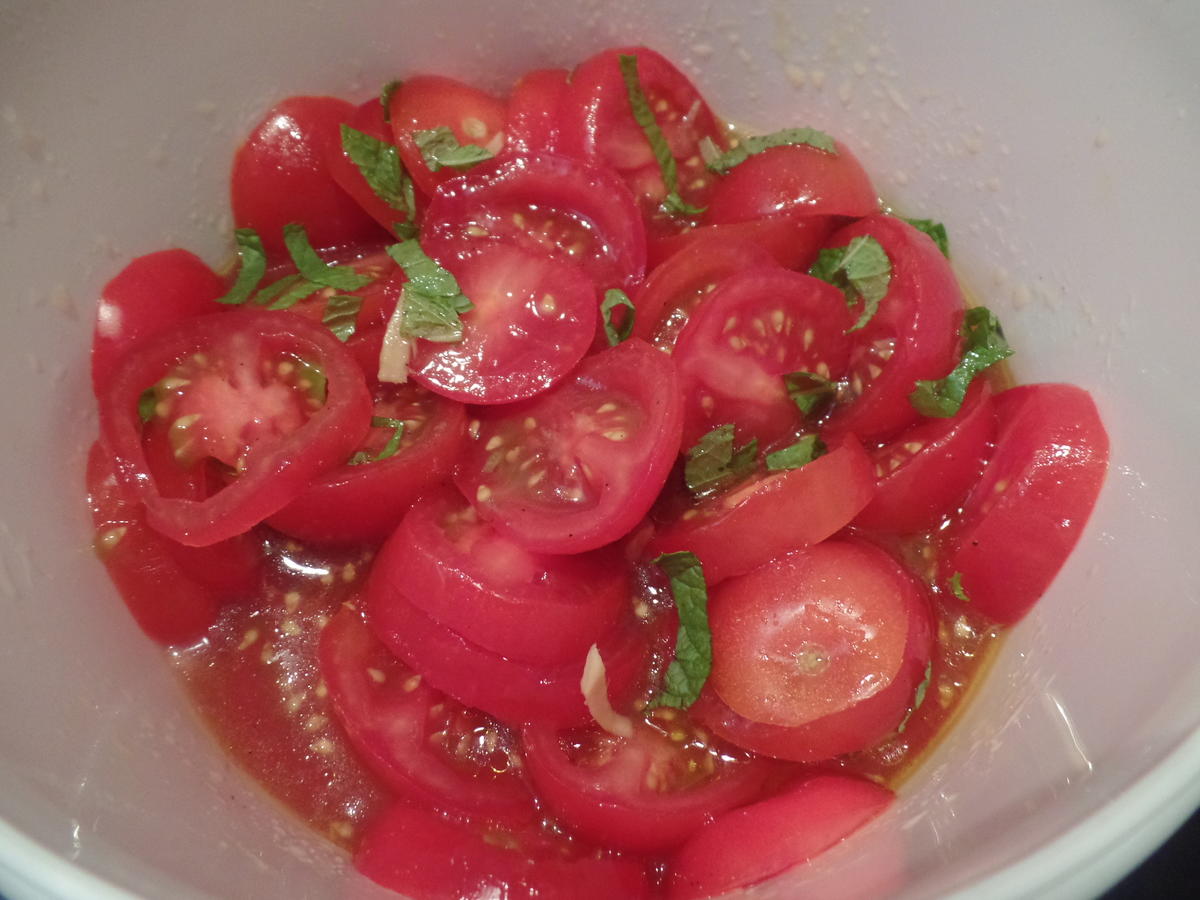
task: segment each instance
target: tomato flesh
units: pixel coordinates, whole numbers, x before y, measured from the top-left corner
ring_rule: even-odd
[[[332,178],[359,206],[384,228],[395,235],[395,225],[408,221],[408,210],[391,205],[375,191],[345,150],[339,127],[338,141],[327,144],[325,162]],[[385,121],[383,106],[377,98],[373,98],[355,108],[343,124],[386,144],[394,145],[394,137],[390,125]]]
[[[538,69],[525,73],[513,87],[508,104],[505,152],[514,155],[525,155],[560,152],[562,120],[564,105],[567,101],[570,72],[564,69]]]
[[[765,250],[784,268],[805,271],[812,265],[824,243],[835,229],[846,221],[843,217],[818,215],[804,216],[792,213],[769,216],[744,222],[699,225],[676,234],[652,236],[648,244],[648,265],[652,270],[688,247],[693,242],[713,240],[734,240],[750,242]]]

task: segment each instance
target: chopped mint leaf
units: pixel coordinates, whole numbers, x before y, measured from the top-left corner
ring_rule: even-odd
[[[360,451],[356,453],[348,460],[347,465],[360,465],[384,460],[393,456],[398,452],[404,435],[405,424],[403,420],[387,417],[372,416],[371,421],[371,428],[391,428],[393,432],[384,448],[378,454],[373,456],[367,451]]]
[[[852,239],[846,247],[822,249],[810,270],[810,274],[843,290],[849,307],[862,301],[863,309],[858,321],[846,331],[857,331],[864,327],[874,315],[882,299],[886,296],[892,273],[891,261],[882,246],[873,237],[862,235]]]
[[[410,240],[417,237],[419,233],[419,229],[415,223],[411,221],[393,223],[392,230],[400,240]]]
[[[947,232],[943,224],[930,219],[913,219],[905,218],[904,221],[931,237],[944,256],[949,257],[949,245]]]
[[[633,303],[623,290],[617,288],[607,289],[600,307],[604,330],[609,346],[615,346],[629,338],[632,333],[635,321],[636,309]],[[612,320],[613,312],[617,306],[625,307],[628,311],[624,317],[624,323],[619,329],[614,325]]]
[[[706,496],[720,491],[751,473],[755,468],[758,447],[755,439],[734,450],[734,425],[724,423],[707,433],[687,452],[684,472],[686,485],[695,497]]]
[[[343,124],[341,130],[343,152],[354,163],[373,192],[392,208],[405,214],[409,222],[414,221],[416,213],[413,182],[403,166],[397,149],[394,145]]]
[[[787,470],[801,468],[827,452],[827,447],[817,434],[811,434],[805,436],[793,444],[767,455],[765,462],[769,471]]]
[[[667,193],[662,202],[663,210],[672,215],[697,215],[704,212],[703,208],[694,207],[684,201],[678,191],[678,177],[677,164],[671,152],[670,147],[655,117],[640,81],[637,55],[619,55],[619,63],[633,117],[644,133],[656,158]]]
[[[838,155],[834,141],[829,135],[812,128],[802,127],[781,130],[770,134],[743,138],[736,147],[716,155],[710,155],[711,150],[705,149],[705,159],[709,169],[722,174],[743,162],[751,156],[776,147],[792,145],[807,145],[833,155]]]
[[[294,281],[289,279],[287,289],[283,292],[272,302],[267,305],[267,310],[280,310],[290,308],[300,301],[324,289],[322,285],[297,276]],[[256,302],[260,302],[256,297]]]
[[[380,101],[383,112],[383,119],[386,123],[391,121],[391,116],[390,107],[392,98],[396,90],[401,87],[403,81],[397,80],[393,80],[386,83],[382,88],[380,94]]]
[[[346,341],[355,333],[357,325],[357,317],[362,305],[362,298],[351,295],[333,294],[328,298],[323,316],[322,321],[339,340]]]
[[[998,319],[984,306],[968,309],[964,316],[963,331],[966,340],[963,356],[953,371],[941,380],[918,380],[909,398],[914,408],[924,416],[950,418],[960,410],[968,388],[974,377],[989,367],[1011,356],[1013,352],[1006,340]]]
[[[802,371],[782,375],[789,396],[804,416],[808,417],[820,414],[836,396],[837,385],[830,380],[814,373]]]
[[[388,246],[387,252],[405,272],[407,279],[402,291],[402,330],[407,336],[440,342],[456,342],[462,339],[462,323],[459,315],[474,308],[469,299],[463,295],[455,277],[426,254],[414,240]]]
[[[143,424],[147,423],[154,417],[158,401],[158,393],[155,387],[151,387],[142,392],[139,398],[137,408],[139,419]]]
[[[294,222],[284,226],[283,232],[285,244],[301,276],[311,282],[340,291],[352,291],[361,289],[373,280],[368,276],[361,275],[348,266],[336,266],[327,264],[311,245],[305,227]]]
[[[489,150],[476,144],[460,145],[451,128],[440,126],[434,129],[413,131],[412,136],[429,170],[434,173],[445,166],[461,170],[492,158],[494,154]]]
[[[911,717],[924,703],[931,682],[932,674],[932,662],[930,662],[926,668],[922,682],[916,688],[913,705],[905,715],[896,730],[898,734],[904,732]]]
[[[255,230],[250,228],[239,228],[234,231],[240,262],[238,274],[228,293],[217,299],[218,303],[233,305],[245,304],[256,289],[266,272],[266,255],[261,239]]]
[[[954,596],[962,602],[966,603],[970,603],[971,599],[962,586],[962,573],[955,571],[949,580],[949,586]]]
[[[696,701],[711,670],[712,662],[712,647],[707,610],[708,596],[701,563],[693,553],[685,551],[661,555],[653,561],[669,578],[672,592],[679,615],[679,629],[676,640],[675,657],[668,666],[663,691],[649,703],[650,707],[668,706],[685,710]]]
[[[279,279],[260,289],[253,297],[252,302],[257,305],[266,306],[276,299],[282,294],[304,280],[297,274],[292,274]]]

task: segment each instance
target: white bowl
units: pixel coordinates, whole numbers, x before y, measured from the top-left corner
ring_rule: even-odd
[[[965,283],[1001,316],[1014,346],[1019,379],[1074,381],[1094,391],[1113,437],[1109,482],[1078,550],[1040,607],[1014,631],[978,698],[880,822],[815,865],[766,885],[755,895],[780,898],[819,880],[821,897],[866,890],[869,854],[903,851],[910,876],[902,896],[1077,897],[1101,891],[1163,839],[1200,800],[1200,577],[1195,452],[1200,422],[1193,363],[1200,326],[1195,211],[1200,208],[1200,5],[1183,3],[1089,2],[975,4],[658,2],[304,2],[76,3],[5,0],[0,5],[0,242],[6,303],[0,370],[7,412],[0,508],[0,889],[12,898],[377,896],[335,851],[278,808],[231,765],[193,718],[157,649],[140,637],[90,553],[81,474],[84,452],[95,431],[85,360],[96,290],[132,255],[181,244],[219,262],[229,254],[226,179],[234,145],[269,104],[291,92],[369,96],[385,79],[419,70],[441,71],[502,90],[527,66],[572,63],[602,45],[646,41],[680,61],[723,115],[760,129],[807,123],[839,135],[857,151],[889,201],[910,214],[944,218]]]

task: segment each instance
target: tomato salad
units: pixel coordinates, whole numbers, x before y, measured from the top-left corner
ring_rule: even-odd
[[[1040,599],[1079,537],[1105,476],[1108,440],[1089,394],[1065,383],[1009,386],[1001,370],[1011,350],[992,311],[967,306],[949,263],[945,228],[886,210],[850,148],[810,126],[753,136],[735,134],[714,115],[690,80],[654,50],[605,50],[574,68],[529,71],[504,99],[439,75],[415,75],[358,105],[328,97],[290,97],[268,112],[235,154],[231,186],[239,263],[225,276],[179,248],[137,258],[107,285],[99,302],[91,362],[102,431],[87,465],[98,553],[138,625],[171,653],[228,751],[296,812],[349,851],[365,876],[410,896],[704,897],[748,886],[805,863],[887,809],[901,775],[957,710],[989,646]]]

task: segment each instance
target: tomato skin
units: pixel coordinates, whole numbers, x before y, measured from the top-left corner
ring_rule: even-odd
[[[289,258],[282,236],[283,227],[291,222],[304,225],[314,248],[375,243],[383,237],[378,224],[337,184],[326,162],[330,154],[340,150],[340,125],[353,117],[355,106],[337,98],[297,96],[286,99],[270,110],[251,132],[235,155],[231,179],[232,214],[237,226],[256,229],[270,258],[279,263]]]
[[[226,292],[225,283],[196,255],[181,249],[173,249],[144,255],[133,260],[105,286],[100,297],[93,334],[91,362],[93,392],[99,397],[109,382],[122,357],[138,344],[184,320],[220,309],[214,301]]]
[[[703,563],[706,581],[710,586],[732,576],[743,574],[774,558],[826,539],[851,521],[871,499],[875,490],[873,465],[859,442],[852,438],[831,447],[828,453],[798,469],[764,474],[695,508],[694,515],[686,513],[655,536],[645,551],[650,559],[664,553],[691,550]],[[805,509],[805,516],[789,515],[790,510]]]
[[[371,412],[371,398],[357,364],[340,342],[325,329],[298,316],[238,310],[189,320],[157,336],[125,359],[99,403],[103,439],[114,452],[120,477],[146,506],[148,522],[163,534],[188,546],[205,546],[241,534],[282,508],[303,491],[311,479],[346,460],[367,429]],[[315,360],[327,379],[328,400],[288,438],[274,441],[255,457],[249,470],[216,494],[203,500],[164,496],[147,466],[137,408],[142,392],[163,377],[167,369],[181,359],[256,340],[297,349]]]
[[[830,773],[816,774],[785,793],[724,814],[696,834],[669,861],[668,897],[675,900],[710,897],[753,885],[812,859],[841,841],[885,811],[895,798],[889,790],[866,780]]]
[[[1109,440],[1091,395],[1079,387],[1061,384],[1035,384],[1015,387],[994,396],[998,425],[995,451],[964,505],[962,516],[945,536],[945,551],[939,562],[939,578],[946,586],[957,571],[973,608],[1000,624],[1012,625],[1024,617],[1049,586],[1074,547],[1092,511],[1107,472]]]
[[[339,128],[337,141],[329,141],[325,148],[325,163],[332,178],[359,206],[389,232],[395,235],[395,224],[407,222],[407,211],[393,208],[374,191],[357,166],[345,151]],[[344,121],[345,125],[385,143],[394,145],[394,138],[391,127],[384,119],[383,108],[378,98],[373,98],[357,106]]]
[[[820,249],[829,236],[845,219],[837,216],[782,214],[742,222],[718,224],[703,224],[676,234],[652,237],[648,244],[648,265],[651,271],[695,242],[711,240],[734,240],[751,242],[766,250],[783,268],[805,271],[815,262]]]
[[[505,153],[517,156],[560,152],[560,137],[563,109],[568,93],[568,80],[571,74],[565,69],[537,69],[524,73],[514,86],[509,97],[507,115]]]

